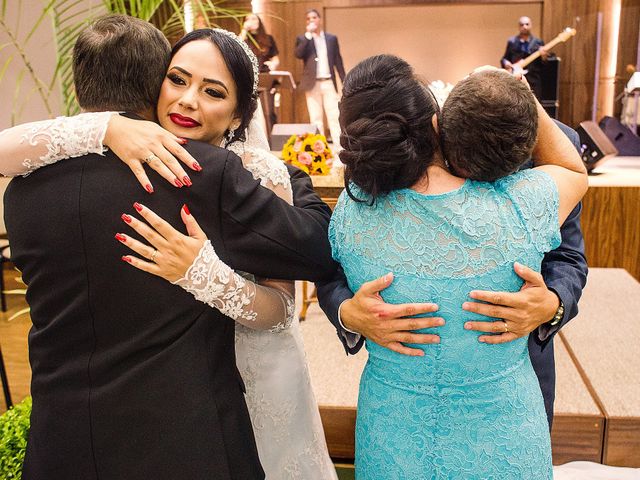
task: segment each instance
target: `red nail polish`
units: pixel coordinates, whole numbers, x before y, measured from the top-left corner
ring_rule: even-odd
[[[179,137],[178,142],[179,143],[182,145],[183,145],[187,144],[188,140],[185,138]]]
[[[178,179],[177,178],[174,180],[174,184],[176,185],[176,187],[182,188],[183,186],[182,182]]]
[[[197,171],[201,171],[202,169],[202,168],[198,162],[194,162],[192,165],[193,168]]]
[[[141,212],[142,208],[143,209],[142,205],[137,202],[136,201],[133,205],[136,210],[136,211]]]
[[[131,258],[127,256],[122,256],[121,259],[126,262],[131,263]]]
[[[151,184],[146,184],[144,188],[145,188],[147,192],[151,194],[152,192],[153,194],[154,190]]]
[[[122,214],[121,217],[126,223],[130,223],[132,219],[129,215],[125,214]]]
[[[183,208],[184,212],[188,215],[191,215],[189,210],[186,204],[183,204]]]
[[[123,234],[119,233],[118,232],[115,236],[116,239],[121,242],[126,242],[126,238]]]
[[[189,187],[192,186],[192,182],[188,176],[184,176],[182,180],[185,185]]]

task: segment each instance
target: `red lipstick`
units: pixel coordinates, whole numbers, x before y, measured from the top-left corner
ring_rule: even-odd
[[[188,128],[194,128],[200,126],[201,124],[190,117],[186,117],[176,113],[170,113],[169,116],[172,122],[177,125],[181,127]]]

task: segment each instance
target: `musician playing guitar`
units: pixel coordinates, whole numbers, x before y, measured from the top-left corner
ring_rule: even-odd
[[[532,23],[529,17],[524,16],[519,19],[519,34],[509,38],[505,52],[501,60],[501,64],[503,68],[511,72],[518,68],[521,73],[523,68],[520,62],[527,57],[536,51],[540,51],[540,56],[542,60],[547,60],[549,53],[544,47],[544,43],[541,39],[536,37],[531,33]],[[541,60],[537,59],[528,65],[527,69],[526,78],[537,98],[540,99],[541,93]]]

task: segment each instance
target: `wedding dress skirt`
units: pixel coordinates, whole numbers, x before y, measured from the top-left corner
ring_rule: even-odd
[[[252,330],[242,325],[236,325],[236,346],[237,364],[246,386],[246,399],[256,439],[260,459],[268,480],[337,480],[335,469],[328,454],[324,433],[316,400],[312,388],[298,319],[294,318],[289,328],[276,332]]]

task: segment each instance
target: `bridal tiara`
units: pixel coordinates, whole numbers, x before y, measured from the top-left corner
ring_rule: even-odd
[[[213,31],[220,33],[234,40],[239,43],[251,62],[253,69],[254,78],[252,95],[256,95],[257,91],[259,79],[259,67],[257,58],[247,45],[239,36],[234,33],[224,29],[218,28],[214,28]]]

